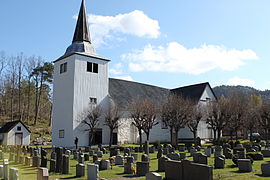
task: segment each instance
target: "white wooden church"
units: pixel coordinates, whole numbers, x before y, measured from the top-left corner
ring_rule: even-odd
[[[99,104],[101,106],[105,106],[112,101],[120,107],[125,108],[132,99],[137,97],[144,98],[149,98],[156,102],[161,100],[161,98],[172,92],[186,96],[193,99],[202,104],[212,100],[216,100],[216,97],[209,83],[204,83],[187,86],[174,89],[168,89],[145,84],[117,79],[108,78],[108,64],[110,60],[101,57],[97,55],[92,45],[90,37],[84,0],[83,0],[81,6],[74,35],[72,43],[67,49],[64,55],[54,61],[53,103],[52,130],[52,142],[53,146],[74,147],[74,139],[78,136],[78,146],[89,146],[89,133],[86,125],[82,123],[80,117],[87,107],[89,107],[89,103]],[[113,138],[114,144],[133,143],[137,143],[139,138],[136,128],[132,125],[131,120],[124,117],[121,121],[121,126],[114,131]],[[165,142],[170,142],[170,134],[169,130],[162,126],[162,123],[160,123],[152,128],[150,135],[150,142],[158,141]],[[109,128],[105,126],[102,117],[98,126],[96,129],[93,140],[95,144],[109,144]],[[212,137],[212,132],[204,120],[199,124],[198,135],[202,139],[208,139]],[[187,127],[180,131],[178,137],[183,139],[194,137]]]

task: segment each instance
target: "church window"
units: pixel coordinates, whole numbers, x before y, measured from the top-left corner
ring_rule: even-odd
[[[99,73],[98,72],[98,64],[97,63],[87,62],[87,72]]]
[[[94,63],[88,62],[87,63],[87,72],[92,72],[92,64]]]
[[[21,126],[17,126],[17,131],[21,131]]]
[[[94,63],[93,64],[93,71],[94,73],[98,73],[98,64]]]
[[[59,130],[59,138],[64,138],[64,130]]]
[[[60,64],[60,74],[66,72],[67,70],[67,61],[66,63]]]
[[[93,104],[97,104],[97,98],[90,97],[90,103]]]

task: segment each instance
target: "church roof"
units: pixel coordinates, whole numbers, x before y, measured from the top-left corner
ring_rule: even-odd
[[[82,0],[82,1],[81,5],[77,22],[75,32],[73,38],[73,43],[76,42],[82,42],[84,41],[89,42],[91,43],[89,31],[88,26],[87,16],[85,8],[85,4],[84,0]]]
[[[209,83],[208,82],[204,83],[196,84],[188,86],[181,87],[173,89],[168,89],[141,83],[123,80],[119,79],[109,78],[109,93],[111,97],[118,106],[123,109],[126,109],[128,105],[133,99],[140,98],[147,98],[155,102],[156,103],[160,103],[163,99],[166,96],[171,93],[175,93],[191,99],[197,101],[199,101],[207,85],[210,88],[214,96],[216,97]]]
[[[208,85],[211,90],[216,99],[217,99],[214,92],[213,91],[209,83],[208,82],[204,82],[206,83],[195,84],[187,86],[177,88],[173,89],[171,89],[171,93],[172,92],[178,95],[182,95],[183,96],[191,99],[197,101],[199,101],[206,87],[207,87]]]
[[[126,109],[128,105],[133,99],[140,98],[148,98],[156,103],[161,102],[162,98],[169,94],[169,89],[159,87],[145,84],[141,83],[123,80],[111,78],[109,78],[109,93],[111,97],[118,106],[123,109]]]
[[[79,53],[82,55],[93,57],[97,57],[100,59],[105,59],[96,55],[96,53],[94,48],[91,42],[89,27],[87,19],[87,15],[86,11],[85,4],[84,0],[82,0],[82,1],[79,13],[75,30],[73,38],[72,43],[66,50],[65,54],[59,58],[55,61],[53,62],[56,62],[67,57],[76,53],[78,54]]]

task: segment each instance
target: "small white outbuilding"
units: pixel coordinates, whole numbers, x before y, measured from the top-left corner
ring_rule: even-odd
[[[29,145],[30,143],[30,138],[31,132],[27,127],[22,121],[10,121],[12,122],[8,122],[1,127],[0,130],[0,141],[2,145]]]

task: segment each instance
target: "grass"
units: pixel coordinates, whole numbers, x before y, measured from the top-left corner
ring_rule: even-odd
[[[261,163],[266,161],[270,161],[270,158],[266,158],[262,161],[254,161],[253,166],[253,172],[247,173],[243,173],[238,171],[238,167],[233,164],[232,160],[228,159],[226,161],[226,169],[214,169],[213,172],[215,180],[242,180],[257,179],[261,180],[265,179],[269,179],[269,177],[262,177],[261,172]],[[67,175],[58,174],[54,173],[50,173],[50,179],[56,179],[54,178],[65,179],[71,179],[82,180],[86,178],[87,174],[87,164],[92,163],[92,159],[90,156],[90,161],[85,162],[85,168],[86,176],[81,178],[75,178],[76,171],[76,167],[77,161],[70,159],[70,165],[69,174]],[[9,167],[15,167],[19,169],[19,178],[23,180],[33,180],[37,178],[37,169],[33,167],[27,167],[22,165],[16,164],[11,160]],[[113,168],[109,170],[104,170],[99,172],[100,178],[107,178],[128,177],[135,177],[134,175],[130,174],[123,174],[123,166],[113,166]],[[157,171],[158,167],[158,162],[156,158],[156,153],[150,155],[150,171]],[[208,164],[212,166],[214,165],[214,158],[208,158]],[[104,154],[104,158],[107,159],[109,158],[109,154]],[[158,172],[164,177],[165,177],[165,172]],[[139,161],[142,154],[140,152],[138,158]],[[145,179],[145,177],[137,177],[139,179]],[[5,154],[5,158],[8,158],[8,154]],[[192,159],[190,156],[188,159]],[[48,163],[48,169],[49,167],[49,161]]]

